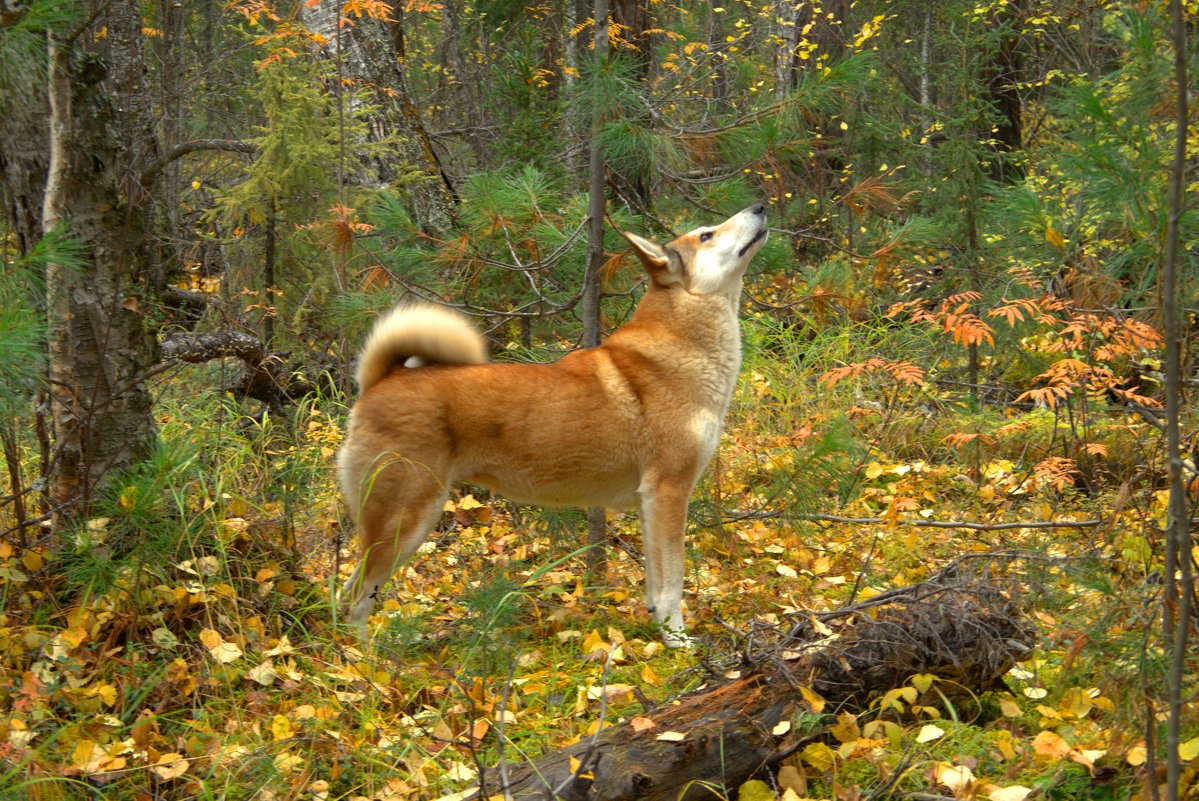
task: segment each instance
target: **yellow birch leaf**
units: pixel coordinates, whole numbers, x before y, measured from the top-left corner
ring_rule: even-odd
[[[117,702],[117,689],[112,685],[108,684],[102,684],[95,690],[96,694],[106,706],[111,707]]]
[[[800,693],[804,700],[809,706],[812,712],[819,714],[824,710],[827,702],[820,695],[810,688],[806,687],[800,687]]]
[[[1087,691],[1082,688],[1074,686],[1065,692],[1062,699],[1061,710],[1078,719],[1085,718],[1095,706]]]
[[[294,731],[290,722],[284,715],[274,715],[271,724],[271,730],[275,743],[287,739],[293,736]]]
[[[916,742],[921,743],[931,742],[941,737],[946,733],[943,729],[933,724],[926,724],[920,731],[916,738]]]
[[[584,639],[581,650],[583,654],[589,656],[598,652],[605,655],[611,646],[603,639],[594,628]]]
[[[1199,736],[1180,744],[1179,749],[1179,757],[1182,762],[1189,762],[1199,757]]]
[[[830,728],[830,733],[842,743],[855,743],[861,736],[861,730],[857,723],[856,718],[850,713],[846,712],[838,716],[838,723],[834,725]]]
[[[970,768],[966,766],[957,766],[942,762],[934,766],[934,775],[937,782],[946,787],[956,794],[966,790],[974,782],[975,778]]]
[[[827,745],[823,743],[813,743],[803,749],[802,756],[803,760],[819,771],[827,771],[831,769],[836,761],[836,753]]]
[[[93,740],[84,739],[78,741],[72,752],[71,761],[72,766],[82,771],[86,771],[92,760],[93,755],[93,751],[98,749],[97,745]]]
[[[222,664],[227,664],[240,659],[243,654],[242,650],[235,644],[230,642],[225,642],[210,650],[211,656],[218,662]]]
[[[189,765],[188,761],[180,754],[176,753],[162,754],[153,767],[154,772],[160,780],[167,781],[180,777],[187,772]]]
[[[274,682],[278,675],[274,667],[272,660],[268,659],[246,672],[246,677],[258,683],[263,686],[270,686]]]
[[[118,499],[118,507],[124,511],[132,511],[136,506],[138,494],[138,488],[135,486],[127,486],[122,489]]]
[[[1071,760],[1088,768],[1094,768],[1094,763],[1106,754],[1106,750],[1102,749],[1076,749],[1071,751],[1070,756]]]
[[[21,561],[25,568],[31,573],[39,571],[44,565],[44,560],[41,554],[31,550],[25,552],[22,557]]]
[[[571,773],[577,776],[581,779],[590,780],[594,778],[594,775],[590,772],[580,772],[581,763],[580,760],[573,756],[569,756],[569,761]]]
[[[1071,748],[1064,738],[1053,732],[1043,730],[1033,740],[1034,751],[1039,756],[1054,759],[1060,759],[1070,754]]]

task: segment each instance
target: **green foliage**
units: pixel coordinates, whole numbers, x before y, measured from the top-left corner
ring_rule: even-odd
[[[73,0],[36,0],[13,9],[11,13],[6,9],[4,22],[0,27],[0,111],[11,102],[21,102],[42,89],[47,73],[47,31],[59,34],[70,29],[79,20],[79,9]]]
[[[48,234],[21,258],[0,265],[0,363],[7,366],[6,378],[0,391],[0,414],[6,421],[21,413],[21,406],[27,402],[41,381],[45,350],[45,321],[41,308],[44,304],[44,278],[47,266],[54,263],[67,277],[77,277],[86,264],[86,253],[78,241],[71,238],[68,226],[62,226]]]
[[[334,99],[323,87],[330,74],[328,67],[309,57],[275,61],[260,67],[254,94],[266,118],[253,142],[258,149],[258,155],[245,171],[245,180],[218,194],[212,214],[235,224],[261,224],[274,212],[294,223],[308,223],[329,204],[336,193],[339,129]],[[364,132],[359,124],[346,132],[351,141]]]
[[[201,528],[201,519],[189,516],[184,498],[176,491],[177,485],[197,479],[197,442],[165,439],[148,459],[115,478],[106,494],[94,504],[93,515],[73,533],[74,542],[61,563],[62,572],[72,590],[102,596],[117,587],[136,592],[148,580],[153,582],[164,567],[182,558],[181,544],[193,541]]]
[[[1166,225],[1168,193],[1166,183],[1173,148],[1175,125],[1168,115],[1173,94],[1172,59],[1156,12],[1129,11],[1106,18],[1107,32],[1127,49],[1127,59],[1111,72],[1089,79],[1082,76],[1064,87],[1051,104],[1056,125],[1050,146],[1039,152],[1036,163],[1043,173],[1030,179],[1030,189],[1038,192],[1068,239],[1067,263],[1090,259],[1098,262],[1098,272],[1127,286],[1127,301],[1139,305],[1152,298]],[[1179,224],[1182,241],[1191,241],[1199,230],[1199,214],[1191,201]],[[1195,274],[1194,258],[1183,259],[1189,276]]]
[[[601,125],[641,116],[647,108],[647,101],[636,79],[636,66],[633,60],[618,53],[601,60],[592,57],[585,62],[577,85],[572,110],[576,124],[583,130],[589,130],[592,122],[597,114]]]

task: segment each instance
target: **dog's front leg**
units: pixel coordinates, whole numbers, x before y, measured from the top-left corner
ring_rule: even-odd
[[[645,556],[647,606],[663,630],[663,642],[670,647],[687,647],[692,643],[686,633],[681,606],[685,567],[685,550],[684,541],[690,485],[671,481],[646,477],[640,489],[642,525]]]

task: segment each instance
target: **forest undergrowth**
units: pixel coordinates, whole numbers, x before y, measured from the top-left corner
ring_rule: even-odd
[[[734,787],[692,786],[688,797],[773,801],[1166,799],[1170,717],[1179,722],[1177,798],[1199,799],[1199,642],[1170,630],[1197,548],[1169,526],[1166,429],[1177,421],[1192,461],[1199,423],[1192,404],[1165,413],[1177,390],[1193,393],[1199,190],[1193,179],[1193,30],[1194,2],[623,3],[606,36],[580,3],[140,3],[6,2],[0,25],[0,154],[5,215],[0,283],[0,452],[0,800],[463,801],[499,771],[626,723],[643,734],[680,697],[765,666],[746,659],[758,637],[804,627],[832,642],[821,616],[912,585],[965,563],[1005,595],[1036,643],[1026,659],[989,687],[961,687],[947,677],[915,672],[850,710],[803,689],[806,706],[771,732],[783,757]],[[517,506],[473,486],[455,489],[430,540],[387,588],[364,645],[338,621],[334,601],[356,549],[332,463],[348,413],[352,353],[379,312],[410,296],[453,305],[481,324],[497,360],[550,360],[627,320],[644,283],[619,230],[664,240],[755,203],[767,203],[772,235],[750,266],[742,310],[744,364],[717,456],[691,498],[685,602],[694,649],[665,649],[644,605],[640,525],[634,512],[610,513],[606,564],[589,574],[585,512]],[[50,160],[30,142],[71,157],[64,211],[43,200]],[[1175,523],[1199,500],[1199,468],[1184,462]],[[103,81],[95,65],[122,56],[136,81]],[[109,425],[108,411],[140,410],[135,430]],[[51,106],[74,109],[73,125],[49,125]],[[1188,309],[1177,338],[1164,321],[1176,308]]]
[[[4,798],[207,799],[454,799],[467,797],[484,771],[577,741],[712,682],[752,628],[783,625],[922,580],[957,559],[983,559],[1038,632],[1036,650],[997,687],[949,704],[928,695],[929,676],[889,689],[858,715],[813,707],[836,721],[829,733],[741,790],[741,797],[863,799],[877,791],[923,798],[1153,798],[1167,662],[1157,637],[1165,499],[1160,439],[1153,420],[1075,393],[1067,403],[949,402],[913,369],[874,355],[897,336],[884,325],[842,327],[782,321],[755,308],[770,291],[757,290],[747,304],[745,366],[719,454],[692,499],[686,603],[698,645],[691,651],[663,648],[643,604],[639,527],[634,513],[610,515],[611,545],[602,575],[586,574],[582,512],[519,507],[466,486],[453,495],[433,536],[398,575],[376,617],[371,649],[335,627],[331,597],[351,567],[352,537],[331,469],[346,410],[344,398],[322,397],[252,423],[238,404],[211,390],[213,375],[183,376],[160,387],[161,447],[154,458],[120,480],[69,544],[33,537],[1,544],[0,792]],[[1187,792],[1195,793],[1199,724],[1190,724],[1182,744]]]

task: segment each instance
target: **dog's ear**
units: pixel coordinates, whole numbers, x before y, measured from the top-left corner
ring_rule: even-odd
[[[679,254],[633,233],[622,232],[623,237],[627,240],[653,280],[664,287],[680,285],[684,282],[685,272]]]

